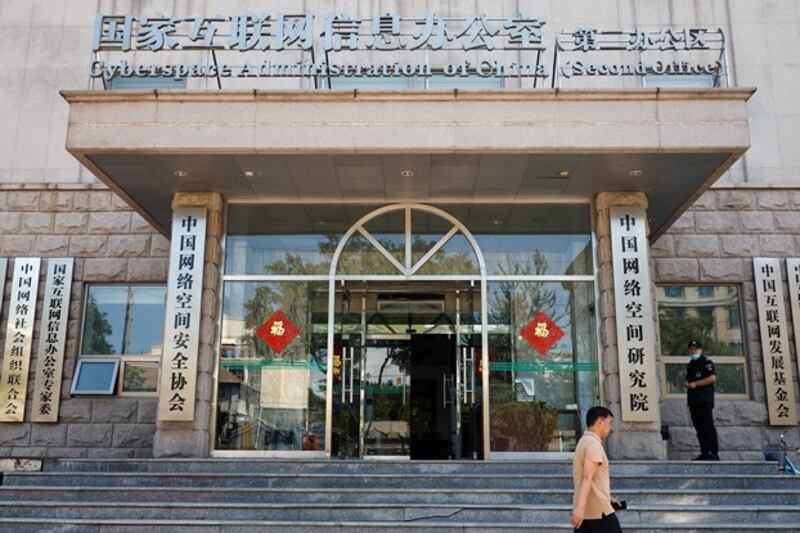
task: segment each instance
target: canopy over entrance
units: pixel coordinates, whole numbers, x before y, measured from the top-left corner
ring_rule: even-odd
[[[62,93],[71,106],[67,149],[164,233],[169,226],[171,197],[175,192],[220,191],[227,199],[272,202],[360,203],[505,201],[539,199],[554,201],[590,198],[602,191],[642,191],[647,194],[653,235],[659,235],[749,147],[746,103],[754,89],[715,89],[549,90],[382,92],[145,91],[117,92],[70,91]]]

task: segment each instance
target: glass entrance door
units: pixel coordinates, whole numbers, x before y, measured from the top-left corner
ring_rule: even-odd
[[[480,352],[480,333],[475,329],[479,316],[479,302],[474,300],[476,289],[468,282],[405,283],[371,282],[351,282],[343,285],[337,293],[337,330],[334,336],[333,433],[333,457],[436,459],[477,458],[481,456],[482,429],[480,380],[476,373],[478,365],[475,354]]]
[[[408,335],[367,337],[361,392],[362,404],[361,445],[363,457],[410,457],[410,429],[411,379],[410,373],[411,353]]]

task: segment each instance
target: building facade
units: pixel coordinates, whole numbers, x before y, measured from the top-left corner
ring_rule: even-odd
[[[607,404],[618,418],[609,453],[616,458],[685,459],[698,454],[683,384],[688,339],[699,338],[718,367],[716,417],[723,459],[757,459],[783,435],[792,449],[800,445],[797,425],[800,225],[795,82],[800,3],[762,0],[493,2],[477,7],[456,2],[390,2],[379,9],[353,2],[88,2],[0,2],[5,127],[0,135],[0,267],[5,284],[0,320],[3,366],[0,389],[0,455],[8,457],[275,457],[457,459],[493,460],[561,456],[572,451],[588,407]]]

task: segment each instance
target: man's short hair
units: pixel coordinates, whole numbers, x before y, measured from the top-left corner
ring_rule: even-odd
[[[608,418],[609,417],[613,417],[613,413],[607,408],[602,406],[594,406],[587,411],[586,417],[586,421],[587,427],[591,427],[600,419]]]

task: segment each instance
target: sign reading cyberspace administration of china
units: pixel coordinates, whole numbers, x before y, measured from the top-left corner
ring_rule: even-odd
[[[461,18],[442,17],[430,12],[414,19],[385,11],[370,18],[356,18],[343,13],[301,14],[267,13],[202,17],[113,15],[97,15],[93,41],[94,58],[89,65],[90,77],[109,81],[115,78],[276,78],[295,77],[320,78],[365,78],[458,77],[550,79],[553,86],[560,86],[560,80],[587,76],[709,75],[718,86],[725,76],[723,31],[696,27],[668,28],[635,28],[629,31],[585,28],[558,31],[554,43],[555,52],[548,55],[544,19],[521,14],[502,19],[477,14]],[[194,62],[175,61],[177,53],[159,63],[138,52],[202,52],[193,56]],[[393,52],[395,56],[382,56],[371,52]],[[339,52],[362,52],[345,57]],[[545,64],[545,58],[552,56],[553,65]]]

